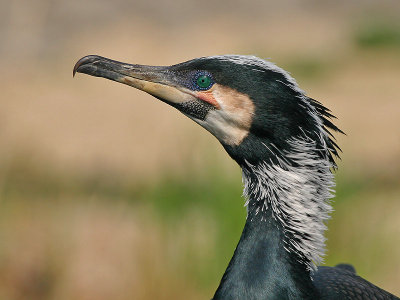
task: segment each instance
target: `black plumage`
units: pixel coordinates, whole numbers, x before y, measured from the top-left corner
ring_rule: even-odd
[[[241,238],[213,299],[297,299],[398,299],[397,297],[375,286],[357,275],[352,265],[339,265],[335,267],[317,267],[324,253],[326,221],[332,209],[330,203],[333,180],[332,170],[336,168],[335,159],[340,151],[332,133],[343,132],[333,124],[331,112],[319,102],[306,96],[289,74],[271,63],[252,56],[226,55],[200,58],[168,67],[157,67],[127,64],[96,56],[87,56],[77,62],[73,71],[105,78],[126,84],[147,92],[177,109],[212,133],[221,143],[227,152],[242,168],[247,210],[247,219]]]
[[[319,267],[317,272],[313,275],[313,282],[318,291],[320,299],[327,300],[343,299],[346,300],[354,300],[375,299],[379,300],[390,299],[398,299],[397,297],[374,285],[357,275],[353,266],[341,264],[334,267],[327,267],[323,266]]]

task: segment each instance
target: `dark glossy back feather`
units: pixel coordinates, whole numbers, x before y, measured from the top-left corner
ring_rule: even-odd
[[[313,276],[313,282],[320,295],[320,300],[369,300],[373,299],[386,300],[398,300],[399,298],[380,288],[374,285],[356,274],[354,268],[350,265],[342,265],[344,264],[333,267],[319,267]]]

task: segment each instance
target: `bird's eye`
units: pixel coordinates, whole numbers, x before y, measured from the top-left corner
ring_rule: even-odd
[[[211,77],[208,75],[202,74],[197,77],[196,82],[197,85],[200,89],[205,90],[210,88],[213,82],[212,81]]]

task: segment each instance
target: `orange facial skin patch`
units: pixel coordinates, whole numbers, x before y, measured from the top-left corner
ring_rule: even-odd
[[[196,92],[196,97],[199,99],[212,105],[218,109],[220,109],[220,106],[216,99],[214,97],[212,89],[207,91]]]

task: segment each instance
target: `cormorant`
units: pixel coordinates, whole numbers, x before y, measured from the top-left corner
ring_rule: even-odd
[[[217,138],[230,156],[238,163],[242,170],[247,210],[247,218],[240,240],[213,299],[239,299],[243,300],[260,299],[298,300],[305,299],[400,299],[356,275],[354,268],[348,264],[334,267],[319,266],[324,255],[326,222],[332,209],[330,202],[334,185],[333,171],[336,167],[335,158],[340,150],[334,139],[332,132],[343,132],[330,121],[335,117],[319,102],[306,96],[289,74],[272,63],[253,56],[228,55],[204,57],[170,66],[149,66],[123,63],[91,54],[79,60],[74,67],[73,73],[79,72],[120,82],[142,90],[169,104],[206,129]]]

